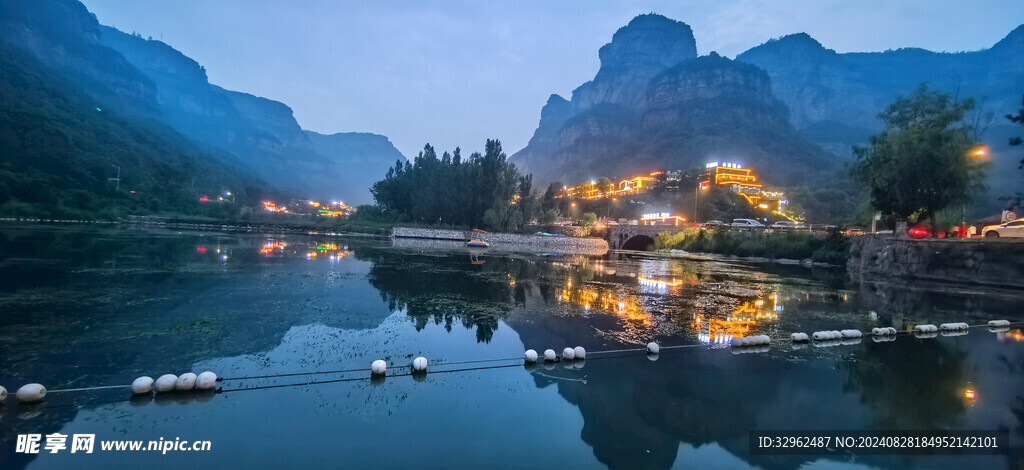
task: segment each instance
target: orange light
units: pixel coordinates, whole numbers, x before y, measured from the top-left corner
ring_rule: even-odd
[[[978,145],[971,151],[971,155],[978,157],[983,157],[987,155],[989,150],[986,145]]]
[[[974,388],[967,388],[963,390],[962,395],[965,401],[972,405],[976,402],[978,397],[977,392]]]

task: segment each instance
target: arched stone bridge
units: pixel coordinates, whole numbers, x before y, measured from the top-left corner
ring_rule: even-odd
[[[650,246],[653,245],[658,234],[666,232],[675,233],[683,230],[689,226],[685,225],[610,225],[606,234],[610,249],[622,249],[645,250]]]

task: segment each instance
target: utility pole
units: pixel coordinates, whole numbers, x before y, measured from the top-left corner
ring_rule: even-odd
[[[117,177],[115,178],[108,178],[108,181],[116,181],[116,191],[119,191],[120,177],[120,166],[115,165],[111,165],[117,168]]]

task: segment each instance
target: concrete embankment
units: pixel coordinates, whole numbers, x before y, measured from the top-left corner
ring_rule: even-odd
[[[602,255],[608,252],[608,245],[605,240],[596,238],[560,237],[506,233],[487,233],[482,235],[492,248],[497,250],[539,253]],[[424,228],[397,227],[392,230],[392,237],[396,239],[407,238],[421,239],[450,240],[464,242],[474,235],[470,232],[455,230]]]
[[[853,238],[847,269],[852,278],[866,280],[892,278],[915,279],[1008,287],[1024,287],[1024,242],[1009,240],[976,239],[960,240],[913,240],[880,235],[867,235]]]

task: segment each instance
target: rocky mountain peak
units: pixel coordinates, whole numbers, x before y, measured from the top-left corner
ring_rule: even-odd
[[[1001,40],[994,45],[990,50],[1009,50],[1020,51],[1024,50],[1024,24],[1017,27]]]
[[[645,14],[636,17],[614,34],[611,42],[600,48],[599,53],[602,68],[636,67],[641,66],[663,68],[673,65],[683,60],[696,57],[697,55],[695,39],[691,28],[685,23],[656,14]]]

